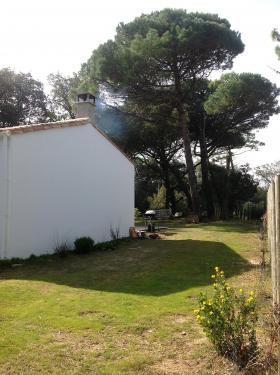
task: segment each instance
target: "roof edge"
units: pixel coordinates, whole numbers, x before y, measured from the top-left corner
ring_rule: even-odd
[[[84,118],[79,118],[53,122],[43,123],[34,124],[22,125],[10,127],[1,128],[0,130],[0,134],[4,133],[8,135],[14,134],[18,134],[36,131],[53,129],[54,128],[60,128],[85,125],[89,123],[89,119],[86,117]]]
[[[35,131],[40,131],[52,129],[66,128],[68,127],[83,126],[89,124],[93,126],[101,135],[115,147],[118,151],[122,153],[129,162],[134,166],[135,166],[134,162],[130,159],[122,149],[114,142],[112,140],[109,136],[95,125],[89,117],[84,117],[82,118],[78,118],[60,121],[44,123],[33,124],[14,126],[12,127],[0,128],[0,135],[7,135],[7,136],[15,134],[20,134],[27,133]]]
[[[121,153],[122,153],[125,158],[135,167],[135,164],[119,146],[103,131],[99,128],[88,118],[88,123],[90,123],[104,138],[108,141]]]

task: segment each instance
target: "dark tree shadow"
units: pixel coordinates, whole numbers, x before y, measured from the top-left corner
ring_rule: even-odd
[[[0,275],[1,279],[33,280],[65,285],[70,287],[120,293],[128,293],[136,295],[143,295],[162,296],[200,286],[208,286],[211,282],[211,275],[215,266],[218,266],[225,271],[227,278],[250,270],[252,266],[242,257],[226,245],[220,242],[188,240],[153,240],[145,240],[126,243],[116,250],[109,252],[98,252],[87,255],[71,255],[64,259],[53,256],[26,262],[22,266],[2,271]]]

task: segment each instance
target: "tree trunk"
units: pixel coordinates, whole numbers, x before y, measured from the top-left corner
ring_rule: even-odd
[[[199,196],[197,186],[197,182],[193,160],[192,156],[191,145],[191,141],[188,121],[189,123],[188,115],[184,109],[182,97],[183,97],[182,92],[180,79],[178,71],[177,64],[174,64],[174,72],[175,88],[177,104],[178,120],[179,126],[181,130],[184,146],[184,151],[187,169],[189,183],[190,189],[190,193],[192,201],[193,214],[199,217],[200,215],[200,207]]]
[[[214,215],[214,211],[213,194],[211,183],[209,179],[209,160],[208,153],[205,140],[205,124],[202,124],[199,129],[199,140],[200,148],[201,164],[202,184],[202,188],[205,198],[207,210],[207,217],[211,219]]]
[[[192,201],[190,193],[188,184],[185,183],[178,172],[176,168],[175,169],[174,166],[171,169],[173,175],[179,188],[186,196],[188,208],[190,210],[192,210]],[[175,200],[175,197],[174,198]]]
[[[231,152],[229,149],[226,159],[226,177],[225,192],[223,202],[222,219],[223,219],[227,220],[229,217],[229,195],[230,183],[229,179],[230,175],[230,168],[232,160]]]
[[[223,214],[222,215],[223,207],[223,196],[221,196],[219,188],[217,183],[215,174],[212,168],[210,166],[209,170],[211,178],[212,183],[214,188],[216,197],[218,202],[220,214],[215,216],[221,218]],[[220,181],[219,182],[220,184]]]
[[[191,199],[192,199],[193,214],[200,216],[200,210],[199,197],[197,187],[197,181],[192,157],[191,146],[191,142],[189,130],[186,118],[187,115],[183,111],[178,109],[179,117],[179,124],[182,130],[182,134],[184,145],[185,157],[187,168]]]
[[[165,157],[162,157],[161,160],[162,177],[165,189],[166,189],[166,195],[165,208],[167,209],[171,208],[172,214],[174,214],[176,210],[176,204],[175,199],[174,190],[171,186],[170,180],[169,167],[168,162]]]

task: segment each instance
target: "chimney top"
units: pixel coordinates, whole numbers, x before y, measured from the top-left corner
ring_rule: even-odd
[[[81,93],[79,94],[78,94],[76,99],[76,103],[85,102],[86,102],[90,103],[94,105],[95,103],[95,96],[89,93]]]
[[[77,95],[75,105],[75,117],[78,118],[82,118],[87,117],[91,120],[90,121],[94,123],[95,119],[95,113],[94,115],[95,109],[95,96],[89,93],[82,93]]]

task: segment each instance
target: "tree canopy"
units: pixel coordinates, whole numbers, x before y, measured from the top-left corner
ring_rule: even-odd
[[[254,139],[254,132],[267,126],[271,116],[280,112],[278,101],[280,90],[275,84],[273,84],[267,79],[258,74],[248,73],[230,73],[222,75],[220,79],[210,83],[210,87],[211,93],[206,100],[204,104],[205,111],[212,121],[207,129],[213,147],[217,148],[222,147],[238,148],[246,146],[253,147],[257,144]]]
[[[0,70],[0,127],[16,126],[22,124],[27,124],[39,122],[44,122],[53,119],[53,115],[48,108],[48,99],[44,92],[42,83],[32,78],[31,74],[17,73],[8,68]]]
[[[276,29],[275,28],[272,32],[272,40],[278,42],[280,42],[280,34],[278,30]],[[275,52],[279,60],[280,60],[280,47],[278,44],[275,48]]]
[[[273,179],[275,176],[280,174],[280,161],[276,161],[276,162],[264,164],[259,166],[255,168],[255,171],[257,178],[262,186],[267,190]]]
[[[207,77],[214,69],[231,69],[233,58],[243,51],[244,47],[239,33],[232,30],[229,22],[215,15],[200,13],[188,13],[184,10],[178,9],[165,9],[147,15],[143,15],[128,24],[121,23],[118,27],[115,39],[102,44],[92,55],[88,62],[86,70],[92,80],[105,84],[117,91],[123,100],[133,100],[144,105],[148,103],[156,97],[163,101],[172,98],[178,124],[183,142],[193,209],[195,213],[199,214],[199,196],[191,149],[191,141],[188,117],[188,108],[184,88],[187,82]]]

